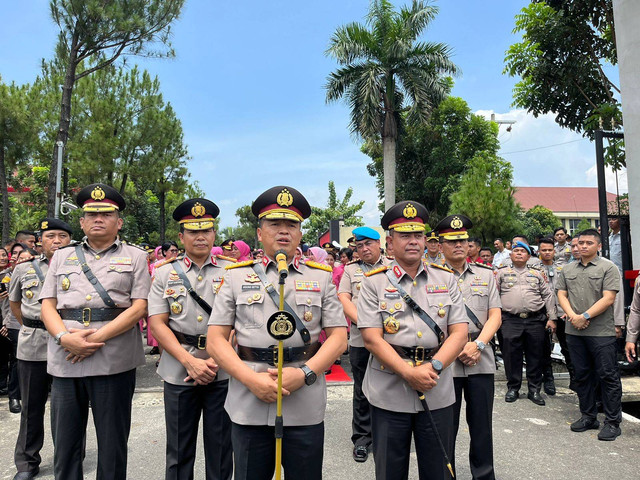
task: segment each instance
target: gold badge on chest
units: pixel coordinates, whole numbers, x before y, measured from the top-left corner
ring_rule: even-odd
[[[179,314],[181,313],[183,309],[182,305],[179,302],[175,301],[177,302],[172,302],[170,307],[173,314]]]
[[[442,318],[446,315],[446,310],[444,308],[440,308],[438,311],[438,315]]]
[[[32,291],[31,290],[27,290],[25,293],[25,297],[29,299],[32,299],[34,295]]]
[[[62,290],[66,291],[69,290],[71,284],[68,276],[64,276],[61,282],[61,284]]]
[[[399,323],[395,317],[391,316],[389,316],[384,320],[383,324],[385,332],[390,334],[394,334],[398,332],[400,327]]]
[[[303,316],[303,317],[306,322],[310,322],[313,318],[313,315],[311,311],[306,311]]]

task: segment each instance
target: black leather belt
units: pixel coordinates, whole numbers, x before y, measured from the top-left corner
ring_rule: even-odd
[[[206,343],[207,335],[195,335],[187,334],[171,329],[175,336],[178,341],[182,344],[193,346],[200,350],[204,350],[206,347]]]
[[[402,357],[406,359],[411,360],[418,365],[423,363],[431,359],[439,350],[440,346],[432,348],[426,348],[421,346],[407,347],[395,345],[391,345],[394,350]]]
[[[37,320],[25,317],[22,317],[22,321],[23,325],[31,328],[35,328],[44,329],[46,328],[44,324],[41,320]]]
[[[127,309],[124,308],[85,308],[81,309],[59,309],[58,312],[63,320],[73,320],[81,322],[87,327],[92,321],[110,321],[115,319],[119,315]]]
[[[479,336],[481,332],[475,332],[473,333],[469,333],[468,338],[469,340],[467,341],[471,342],[475,341]]]
[[[238,355],[241,360],[265,363],[275,366],[277,363],[277,358],[278,350],[277,345],[273,345],[267,348],[257,348],[238,345],[237,350]],[[318,342],[300,347],[283,347],[283,362],[288,363],[292,362],[305,361],[309,359],[318,352],[322,345]]]
[[[508,315],[512,317],[518,317],[516,318],[526,319],[532,317],[534,317],[540,315],[544,312],[544,308],[534,312],[524,312],[516,313],[504,312]]]

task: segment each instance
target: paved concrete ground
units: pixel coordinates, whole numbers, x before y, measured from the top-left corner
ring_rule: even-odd
[[[640,424],[627,420],[622,423],[623,435],[614,442],[601,442],[596,439],[596,430],[578,434],[570,432],[568,424],[578,418],[577,398],[566,387],[567,380],[558,380],[558,395],[547,399],[547,407],[536,406],[525,398],[508,405],[503,400],[505,387],[499,373],[496,382],[496,395],[494,407],[494,432],[495,458],[497,477],[504,480],[541,479],[600,479],[604,477],[615,479],[637,478],[640,470]],[[163,479],[165,438],[162,394],[154,369],[155,357],[147,356],[147,366],[139,369],[137,393],[134,398],[132,429],[129,444],[129,479]],[[350,429],[351,415],[351,385],[329,386],[326,425],[324,479],[374,479],[372,457],[366,464],[356,464],[351,457]],[[4,396],[0,401],[0,479],[11,479],[15,473],[12,459],[20,416],[8,413],[8,401]],[[458,478],[467,480],[470,476],[466,460],[468,445],[468,433],[464,429],[459,436],[457,448]],[[85,463],[86,478],[95,478],[97,455],[94,429],[90,426],[87,442],[87,455]],[[53,479],[52,468],[53,449],[51,438],[47,435],[42,453],[41,480]],[[199,454],[196,463],[196,479],[204,479],[204,458]],[[410,479],[417,479],[415,454],[413,454]],[[47,411],[46,421],[48,430],[49,416]]]

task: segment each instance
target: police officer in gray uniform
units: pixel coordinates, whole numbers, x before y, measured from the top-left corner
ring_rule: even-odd
[[[82,480],[82,452],[90,401],[98,443],[97,477],[101,479],[125,479],[127,466],[127,445],[130,428],[132,399],[135,386],[135,368],[144,363],[141,332],[137,325],[139,320],[146,316],[150,282],[145,251],[120,241],[118,234],[124,223],[119,213],[125,209],[125,201],[116,189],[104,184],[91,184],[77,194],[77,204],[84,210],[79,224],[86,235],[80,244],[59,249],[52,258],[39,299],[42,303],[42,320],[51,336],[48,343],[47,370],[53,378],[51,400],[51,423],[54,446],[54,473],[57,479]]]
[[[495,358],[490,344],[501,323],[501,303],[492,267],[476,263],[468,263],[468,231],[473,225],[469,218],[460,214],[449,216],[440,221],[436,227],[442,243],[442,251],[446,260],[445,266],[453,270],[462,291],[466,311],[469,322],[469,336],[465,347],[452,366],[456,396],[454,415],[454,436],[457,436],[463,397],[466,405],[466,420],[469,427],[470,441],[469,457],[472,479],[495,479],[493,460],[492,418],[494,391]]]
[[[330,267],[312,262],[301,263],[294,257],[302,236],[300,224],[310,213],[310,206],[300,192],[288,186],[277,186],[266,191],[253,202],[252,211],[259,221],[258,238],[263,244],[265,255],[261,261],[242,262],[229,266],[214,303],[207,339],[207,350],[216,361],[231,377],[225,407],[231,418],[235,480],[271,480],[275,466],[275,445],[274,430],[277,394],[276,342],[267,331],[267,320],[279,310],[277,288],[279,273],[275,260],[276,252],[283,251],[288,267],[284,298],[295,318],[296,330],[284,343],[283,393],[282,414],[285,428],[282,443],[282,463],[286,479],[313,480],[322,478],[326,386],[323,374],[347,347],[345,319],[332,280]],[[227,341],[233,327],[236,333],[237,353]],[[322,346],[317,340],[322,329],[328,335]]]
[[[390,208],[381,219],[382,228],[390,231],[386,243],[392,247],[395,259],[390,265],[366,272],[358,301],[358,322],[366,347],[372,353],[363,383],[363,389],[372,407],[372,431],[376,478],[388,480],[408,478],[411,438],[414,437],[420,479],[447,479],[450,475],[434,429],[441,438],[446,455],[450,458],[453,450],[453,417],[455,398],[452,369],[446,368],[458,357],[467,341],[468,323],[460,288],[452,270],[433,264],[425,265],[422,260],[425,244],[425,228],[426,208],[417,202],[403,201]],[[426,393],[426,403],[432,414],[427,413],[417,391]]]
[[[215,296],[214,291],[221,285],[225,266],[231,263],[210,254],[215,240],[214,220],[220,211],[215,204],[207,199],[196,198],[187,200],[174,209],[173,217],[180,225],[180,241],[185,245],[185,254],[157,267],[149,296],[149,319],[151,331],[163,350],[157,373],[164,379],[164,396],[167,445],[166,450],[166,480],[192,480],[200,418],[203,415],[204,454],[207,480],[228,480],[232,474],[232,453],[230,443],[230,420],[224,408],[228,385],[228,377],[205,352],[207,324]]]
[[[352,434],[351,439],[354,445],[353,452],[353,457],[356,462],[363,462],[367,460],[370,446],[372,441],[371,433],[370,406],[362,390],[362,385],[369,358],[369,352],[364,346],[364,342],[357,326],[357,309],[356,304],[362,281],[365,273],[378,267],[387,265],[391,262],[381,254],[380,235],[376,230],[368,227],[358,227],[352,231],[354,236],[359,259],[349,263],[345,267],[338,290],[338,297],[342,304],[345,314],[352,324],[349,342],[350,346],[349,356],[354,380]]]
[[[22,399],[22,407],[20,429],[15,449],[14,458],[17,470],[14,480],[28,480],[38,475],[41,458],[39,453],[44,441],[44,421],[45,407],[49,391],[50,377],[47,373],[47,343],[49,336],[41,319],[41,306],[38,299],[51,258],[58,249],[68,245],[71,241],[72,229],[67,223],[55,218],[46,218],[40,222],[43,251],[41,256],[19,264],[15,267],[9,289],[9,298],[12,312],[22,325],[18,339],[17,355],[18,361],[18,374]]]

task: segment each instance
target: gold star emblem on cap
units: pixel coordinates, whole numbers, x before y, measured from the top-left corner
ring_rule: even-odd
[[[94,200],[99,201],[104,200],[105,196],[106,196],[104,191],[100,186],[96,186],[92,192],[91,193],[91,198]]]
[[[282,207],[288,207],[292,205],[293,203],[293,197],[289,191],[289,190],[285,188],[278,195],[276,200],[278,205]]]
[[[203,216],[206,212],[206,210],[204,206],[198,202],[196,202],[196,204],[192,207],[191,212],[194,217],[199,217]]]
[[[453,218],[450,224],[451,228],[455,229],[459,229],[463,227],[463,223],[461,219],[457,216]]]
[[[406,218],[412,218],[416,217],[417,213],[416,209],[412,204],[408,203],[405,207],[403,211],[403,216]]]
[[[45,230],[48,229],[48,221],[43,221],[41,224],[41,230]]]

